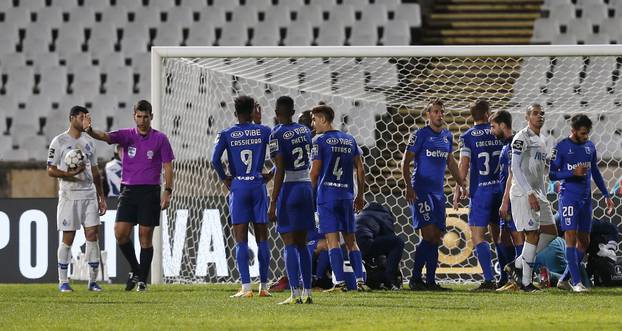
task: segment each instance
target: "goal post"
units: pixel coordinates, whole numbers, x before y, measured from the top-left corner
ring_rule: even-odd
[[[209,161],[216,133],[234,123],[232,101],[237,95],[247,94],[256,99],[263,108],[263,124],[273,127],[273,109],[276,98],[289,94],[295,101],[297,114],[323,101],[336,110],[335,126],[352,134],[363,147],[368,187],[365,200],[385,204],[396,216],[396,233],[406,241],[401,268],[405,278],[410,277],[415,247],[419,239],[411,225],[412,218],[406,204],[399,162],[410,131],[425,125],[421,110],[426,103],[437,98],[445,101],[447,126],[454,135],[454,154],[458,159],[457,136],[473,125],[468,113],[468,104],[480,98],[489,99],[493,110],[505,109],[512,113],[515,131],[525,126],[524,111],[527,105],[536,102],[542,104],[547,114],[544,130],[551,148],[558,139],[568,134],[569,118],[574,113],[587,113],[594,123],[592,137],[599,154],[599,165],[610,190],[622,175],[622,84],[619,79],[622,62],[622,45],[506,45],[502,46],[376,46],[250,47],[151,47],[151,99],[154,115],[153,126],[169,135],[175,154],[175,191],[170,208],[163,215],[154,235],[154,257],[152,269],[152,283],[235,282],[238,278],[233,251],[233,238],[224,186],[217,179]],[[447,233],[441,246],[438,276],[442,281],[473,281],[481,279],[481,270],[475,257],[466,220],[466,207],[454,212],[448,204]],[[272,223],[269,227],[272,260],[271,279],[283,275],[282,243]],[[595,215],[600,218],[605,213],[599,191],[594,191]],[[249,235],[251,275],[256,275],[255,248]],[[551,185],[550,201],[556,206],[555,186]],[[451,182],[446,180],[445,188],[450,202]],[[619,209],[612,220],[620,222]]]

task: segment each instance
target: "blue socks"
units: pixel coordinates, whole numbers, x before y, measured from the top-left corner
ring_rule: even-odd
[[[302,276],[303,285],[304,289],[311,289],[312,283],[312,259],[309,251],[306,246],[297,246],[298,255],[299,257],[300,269]]]
[[[343,266],[344,262],[342,250],[339,248],[334,248],[329,250],[330,264],[334,274],[337,282],[344,282],[344,273]]]
[[[485,281],[490,281],[494,280],[492,268],[491,253],[489,243],[485,241],[478,244],[475,248],[477,257],[479,261],[481,268],[482,268]]]
[[[503,283],[507,282],[508,278],[507,273],[503,270],[505,265],[508,263],[507,252],[504,246],[500,243],[495,243],[495,245],[500,272],[500,282]]]
[[[298,288],[300,275],[299,259],[298,252],[295,245],[286,245],[284,252],[286,271],[290,288],[294,289]]]
[[[270,264],[270,253],[267,241],[259,241],[258,244],[258,257],[259,265],[260,283],[268,283],[268,276]]]
[[[319,279],[323,279],[327,276],[325,276],[326,270],[330,264],[329,255],[328,251],[321,251],[318,256],[316,264],[316,278]]]
[[[353,251],[349,252],[349,259],[354,272],[355,276],[357,280],[362,280],[363,278],[363,274],[362,257],[361,252],[357,250],[358,251]]]
[[[248,242],[238,242],[236,245],[236,259],[238,270],[240,274],[241,282],[243,284],[250,284],[250,278],[249,267],[248,260],[249,262],[248,246]]]
[[[413,280],[421,280],[422,276],[422,270],[424,265],[425,265],[429,258],[430,253],[432,249],[433,245],[427,241],[422,239],[417,246],[415,253],[413,270],[412,275]]]
[[[439,255],[438,250],[438,245],[433,245],[435,244],[428,243],[429,246],[428,257],[426,261],[426,284],[430,285],[430,284],[436,284],[435,277],[437,267]]]
[[[571,282],[573,286],[581,282],[581,277],[579,269],[577,251],[576,247],[566,247],[565,251],[566,253],[567,267],[570,273],[571,277]]]

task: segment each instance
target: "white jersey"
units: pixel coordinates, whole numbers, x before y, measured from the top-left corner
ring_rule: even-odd
[[[548,168],[550,164],[550,156],[547,152],[547,148],[545,138],[541,135],[536,135],[528,126],[518,132],[514,137],[512,144],[512,169],[513,173],[512,180],[512,184],[510,193],[515,196],[528,194],[531,189],[541,200],[546,200],[546,178],[548,174]],[[520,170],[524,177],[529,188],[524,187],[524,184],[514,170],[520,158]]]
[[[74,149],[80,149],[85,156],[85,170],[74,177],[76,180],[68,180],[63,178],[59,178],[59,197],[68,200],[74,200],[97,199],[96,189],[93,180],[91,165],[96,165],[95,150],[92,138],[88,137],[86,134],[82,134],[78,139],[75,139],[65,132],[56,136],[50,144],[47,164],[55,166],[60,170],[67,171],[67,166],[64,160],[67,153]]]
[[[120,195],[122,176],[122,163],[119,159],[114,159],[106,163],[105,169],[106,173],[106,178],[109,190],[108,197],[117,197]]]

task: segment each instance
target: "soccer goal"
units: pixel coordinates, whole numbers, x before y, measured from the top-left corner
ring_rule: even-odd
[[[619,78],[622,62],[622,46],[618,45],[577,46],[438,46],[386,47],[152,47],[152,98],[155,126],[168,134],[175,153],[175,191],[171,207],[163,216],[161,232],[156,235],[157,245],[153,277],[153,282],[232,282],[238,279],[233,253],[234,241],[230,224],[226,189],[219,181],[209,162],[217,132],[234,124],[233,99],[239,95],[251,95],[263,108],[263,125],[274,126],[274,102],[279,96],[288,95],[295,100],[297,114],[323,101],[336,111],[335,127],[353,134],[363,149],[368,188],[365,200],[379,202],[389,207],[396,217],[395,230],[406,242],[401,271],[405,278],[411,275],[415,246],[420,240],[411,225],[412,219],[405,199],[400,162],[410,131],[425,125],[422,109],[429,100],[440,99],[446,104],[446,125],[456,137],[472,125],[468,110],[469,104],[479,98],[488,99],[494,111],[504,109],[512,112],[514,130],[525,127],[524,113],[528,104],[541,103],[546,113],[545,133],[552,148],[557,140],[569,134],[569,117],[575,113],[587,113],[594,123],[591,139],[597,146],[601,169],[610,190],[622,175],[622,85]],[[481,271],[474,253],[466,220],[467,205],[456,212],[447,205],[447,230],[441,250],[437,277],[442,280],[462,282],[480,280]],[[282,242],[271,225],[272,279],[284,274]],[[595,193],[595,217],[604,215],[600,193]],[[251,276],[258,275],[258,263],[251,253]],[[453,183],[446,181],[446,192],[450,202]],[[555,184],[548,198],[556,205]],[[250,249],[256,252],[252,235],[248,238]],[[611,220],[620,222],[619,209]],[[454,146],[456,159],[458,146]]]

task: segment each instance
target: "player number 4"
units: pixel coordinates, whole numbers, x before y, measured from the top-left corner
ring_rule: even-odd
[[[339,165],[340,159],[340,157],[337,157],[333,168],[333,175],[335,175],[337,181],[339,181],[343,173],[343,171]]]

